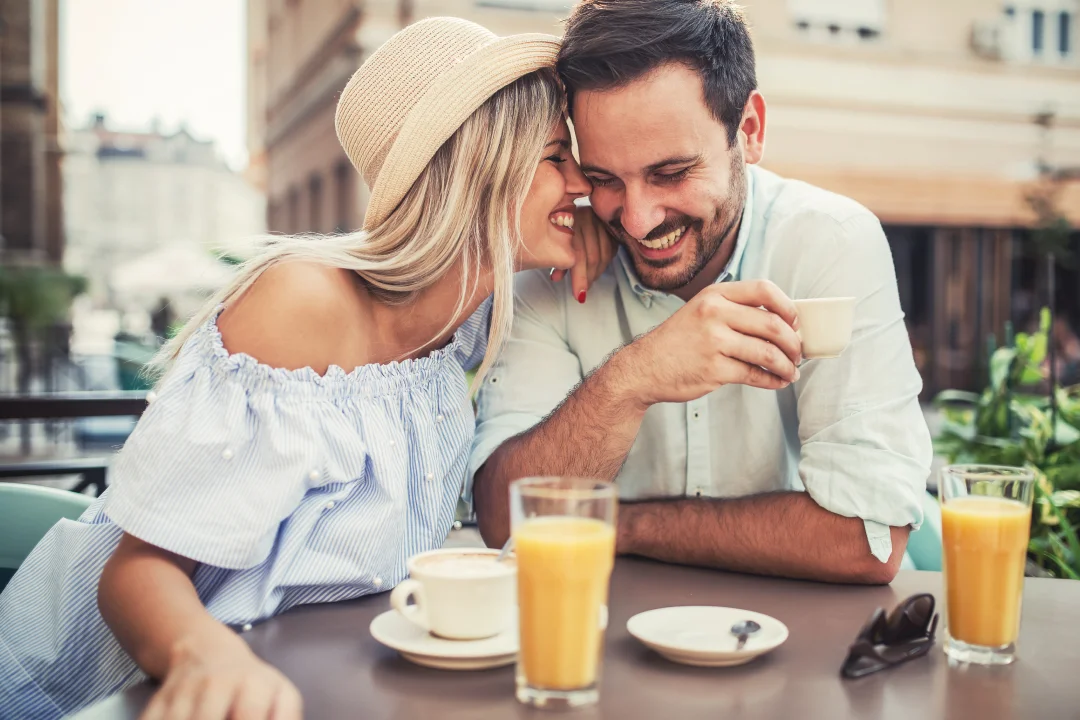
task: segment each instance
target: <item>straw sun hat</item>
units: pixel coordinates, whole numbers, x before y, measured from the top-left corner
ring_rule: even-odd
[[[475,110],[500,89],[538,69],[554,66],[560,39],[546,34],[527,34],[499,37],[475,23],[456,18],[432,18],[415,23],[397,33],[367,59],[354,74],[339,98],[335,120],[338,139],[351,161],[372,190],[363,228],[369,230],[387,220],[437,151]]]

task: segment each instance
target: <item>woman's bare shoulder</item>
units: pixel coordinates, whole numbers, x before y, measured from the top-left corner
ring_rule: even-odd
[[[262,273],[249,289],[223,312],[217,323],[228,352],[249,354],[264,364],[291,370],[310,367],[322,375],[331,364],[338,364],[355,340],[347,330],[355,325],[358,313],[358,296],[348,271],[305,261],[289,261],[276,264]]]

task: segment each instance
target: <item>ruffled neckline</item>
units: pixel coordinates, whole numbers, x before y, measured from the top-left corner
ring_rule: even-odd
[[[261,362],[247,353],[230,353],[225,346],[217,322],[225,306],[219,305],[187,344],[185,350],[196,350],[200,357],[209,358],[211,366],[217,371],[228,374],[250,386],[271,387],[281,390],[320,390],[352,395],[358,393],[369,396],[393,393],[407,386],[422,384],[431,380],[448,365],[453,365],[461,344],[460,332],[456,332],[447,345],[425,356],[382,364],[370,364],[356,367],[350,372],[338,365],[330,365],[325,374],[318,374],[311,366],[292,370],[274,367]]]

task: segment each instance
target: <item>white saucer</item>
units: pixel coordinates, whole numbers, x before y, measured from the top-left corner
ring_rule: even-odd
[[[490,638],[468,641],[443,639],[432,635],[408,620],[394,609],[378,615],[370,625],[371,634],[378,642],[397,651],[405,658],[419,665],[443,670],[476,670],[500,667],[514,663],[517,656],[519,641],[517,624],[502,633]]]
[[[788,629],[783,623],[769,616],[754,612],[731,608],[704,606],[687,606],[657,609],[635,615],[626,623],[629,633],[646,645],[673,662],[704,667],[722,667],[740,665],[774,649],[788,638]],[[735,623],[743,620],[755,620],[762,630],[749,637],[742,650],[736,650],[737,638],[729,632]]]

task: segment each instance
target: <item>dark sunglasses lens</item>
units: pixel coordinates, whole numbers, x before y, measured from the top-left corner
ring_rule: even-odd
[[[895,644],[908,642],[926,636],[929,625],[934,612],[935,603],[932,595],[924,594],[909,598],[896,607],[886,620],[886,627],[883,634],[883,641],[887,644]]]
[[[873,645],[881,643],[883,634],[887,626],[887,621],[884,611],[878,607],[874,612],[858,634],[857,639],[866,641]]]

